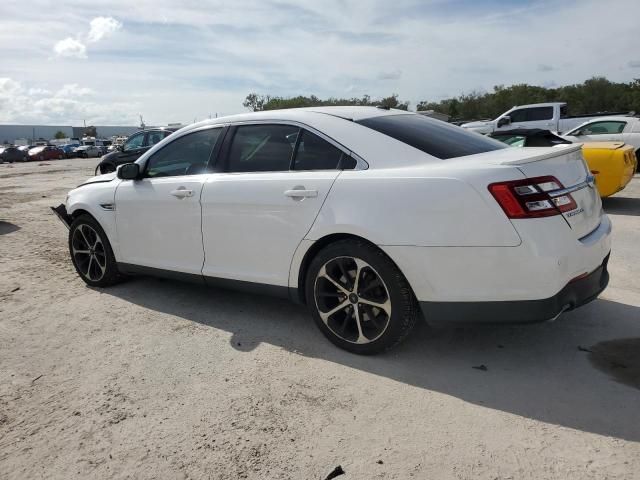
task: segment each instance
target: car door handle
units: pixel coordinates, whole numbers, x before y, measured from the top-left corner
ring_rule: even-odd
[[[170,194],[178,198],[182,198],[189,197],[193,196],[193,190],[188,190],[183,187],[177,189],[170,192]]]
[[[285,196],[293,198],[310,198],[318,196],[318,190],[309,190],[302,188],[295,188],[290,190],[286,190],[284,193]]]

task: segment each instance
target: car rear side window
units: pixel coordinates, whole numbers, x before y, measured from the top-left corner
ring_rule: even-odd
[[[212,152],[221,133],[223,128],[213,128],[190,133],[178,138],[165,146],[151,156],[147,163],[146,176],[153,178],[157,177],[193,175],[205,172]]]
[[[448,159],[502,149],[508,147],[500,142],[446,123],[442,121],[427,118],[421,115],[411,114],[401,114],[379,116],[357,121],[360,124],[384,134],[440,159]]]
[[[294,162],[294,170],[327,170],[339,168],[343,156],[343,152],[325,140],[314,134],[304,129],[299,140]]]
[[[289,171],[296,142],[300,129],[296,126],[276,124],[263,124],[261,125],[246,125],[237,127],[230,149],[228,159],[228,172],[234,172]]]

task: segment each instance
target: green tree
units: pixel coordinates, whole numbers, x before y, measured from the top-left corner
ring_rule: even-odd
[[[492,92],[481,92],[475,91],[436,102],[426,100],[419,102],[417,106],[417,110],[433,110],[447,114],[453,119],[467,119],[494,118],[514,106],[527,104],[547,102],[567,102],[570,114],[584,114],[608,111],[633,111],[640,112],[640,78],[628,83],[614,83],[603,77],[593,77],[580,84],[576,84],[558,87],[546,87],[524,84],[517,84],[509,86],[499,85],[494,86]]]
[[[84,131],[84,135],[90,137],[96,137],[97,135],[97,130],[95,126],[87,126]]]
[[[408,110],[409,102],[405,101],[400,101],[397,94],[374,101],[368,94],[361,97],[343,98],[330,97],[326,99],[322,99],[314,95],[308,96],[280,97],[250,93],[245,99],[242,105],[254,111],[321,106],[379,106]]]
[[[67,137],[67,136],[64,132],[60,131],[57,131],[54,136],[55,139],[62,139]]]
[[[259,95],[255,93],[249,93],[243,102],[243,106],[253,111],[260,111],[264,110],[264,105],[270,101],[271,97],[267,95]]]

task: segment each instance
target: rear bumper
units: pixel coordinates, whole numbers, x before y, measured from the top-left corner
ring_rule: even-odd
[[[421,309],[428,320],[436,322],[471,323],[531,323],[552,320],[564,312],[572,310],[593,300],[605,289],[609,282],[608,265],[609,255],[607,255],[601,265],[595,270],[586,276],[570,282],[560,291],[555,295],[549,298],[537,300],[507,301],[477,302],[420,302]]]
[[[53,212],[60,220],[66,227],[68,230],[72,222],[71,216],[67,214],[66,208],[64,204],[60,204],[59,206],[55,207],[49,207]]]

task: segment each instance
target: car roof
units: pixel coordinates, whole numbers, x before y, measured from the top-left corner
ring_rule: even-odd
[[[627,122],[631,120],[634,121],[639,121],[638,117],[628,116],[604,116],[600,117],[592,118],[586,121],[571,130],[574,130],[584,125],[596,122],[605,121],[622,121]]]
[[[511,108],[527,108],[544,107],[557,106],[555,105],[562,106],[567,105],[567,103],[565,102],[545,102],[543,103],[528,104],[522,105],[515,105]]]
[[[203,126],[230,123],[234,122],[279,120],[282,121],[298,121],[303,123],[307,120],[311,121],[321,115],[327,115],[350,121],[357,121],[374,117],[406,114],[415,115],[415,112],[393,109],[388,109],[375,107],[353,106],[332,106],[330,107],[308,107],[251,112],[220,117],[213,119],[209,119],[184,127],[185,131]]]
[[[183,127],[148,127],[150,128],[145,128],[137,131],[129,135],[129,137],[121,137],[124,138],[128,138],[139,133],[147,132],[151,132],[166,131],[174,132],[178,130]]]

